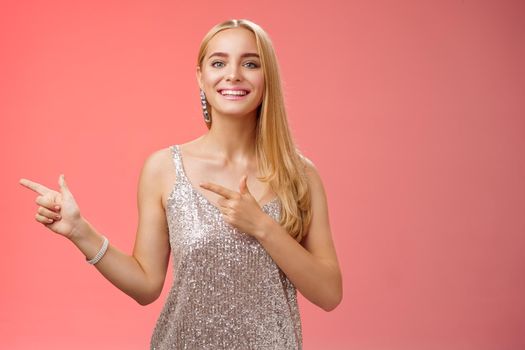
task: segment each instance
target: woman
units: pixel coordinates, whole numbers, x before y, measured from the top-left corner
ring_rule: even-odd
[[[328,311],[334,309],[342,298],[341,276],[331,236],[324,188],[314,165],[295,148],[288,128],[276,58],[270,39],[262,28],[249,20],[231,20],[216,25],[205,37],[200,48],[196,70],[207,133],[193,141],[156,151],[147,158],[141,172],[138,191],[139,221],[133,253],[129,256],[110,244],[82,215],[62,175],[59,179],[60,191],[54,191],[32,181],[21,179],[21,184],[39,193],[36,220],[55,232],[71,240],[109,281],[143,306],[159,298],[164,283],[170,253],[173,257],[174,281],[151,338],[151,349],[300,349],[302,345],[301,326],[296,297],[296,288],[310,301]]]

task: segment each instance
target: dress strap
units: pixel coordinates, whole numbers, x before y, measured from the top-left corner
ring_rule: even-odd
[[[185,178],[184,173],[181,156],[180,152],[179,145],[173,145],[171,146],[172,156],[176,172],[176,175],[177,181],[181,181]]]

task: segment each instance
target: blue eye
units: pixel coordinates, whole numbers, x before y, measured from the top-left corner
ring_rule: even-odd
[[[224,62],[220,61],[215,61],[211,63],[211,66],[215,68],[219,68],[224,66]],[[259,65],[257,63],[253,62],[248,62],[244,64],[249,67],[247,68],[254,69],[259,67]],[[221,65],[216,65],[219,64]]]

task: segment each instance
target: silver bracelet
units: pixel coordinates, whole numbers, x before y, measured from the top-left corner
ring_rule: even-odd
[[[101,259],[106,252],[109,245],[109,240],[104,236],[103,235],[104,240],[103,244],[100,250],[96,255],[95,257],[90,260],[89,260],[86,258],[87,263],[94,265],[95,264]]]

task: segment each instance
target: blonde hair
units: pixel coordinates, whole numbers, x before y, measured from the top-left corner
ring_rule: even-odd
[[[277,59],[269,36],[260,26],[246,19],[233,19],[217,24],[206,34],[201,44],[198,55],[197,64],[202,70],[202,65],[209,41],[219,32],[226,29],[242,27],[247,29],[254,33],[264,75],[265,86],[262,102],[258,109],[255,144],[258,169],[263,176],[257,178],[264,182],[268,182],[271,188],[279,197],[281,204],[281,212],[280,223],[291,236],[299,242],[306,236],[312,218],[311,201],[311,194],[306,173],[306,165],[308,161],[294,144],[288,125]],[[208,112],[211,116],[211,110],[208,104]],[[212,121],[206,125],[210,128]]]

